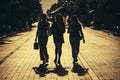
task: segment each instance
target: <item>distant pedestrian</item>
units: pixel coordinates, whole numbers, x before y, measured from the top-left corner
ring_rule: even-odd
[[[82,29],[82,27],[78,20],[76,15],[73,15],[71,18],[71,20],[69,24],[68,33],[70,33],[70,34],[69,38],[72,50],[73,64],[76,64],[78,60],[77,56],[78,58],[78,56],[80,44],[80,40],[83,40],[83,43],[85,43],[84,35]]]
[[[53,36],[55,47],[55,57],[54,61],[57,65],[57,63],[60,64],[61,64],[61,60],[60,62],[62,51],[62,45],[64,42],[64,37],[65,29],[65,25],[63,21],[63,18],[61,14],[57,14],[55,18],[55,20],[52,25],[51,29],[53,34]]]
[[[49,24],[47,20],[46,19],[46,14],[42,14],[41,19],[41,20],[38,24],[38,28],[37,29],[35,41],[37,41],[37,37],[38,39],[40,50],[40,58],[43,62],[44,65],[47,61],[48,62],[49,57],[48,54],[46,46],[47,46],[48,38],[47,31],[49,27]]]
[[[28,20],[28,24],[29,30],[32,30],[32,21],[33,23],[32,18],[31,18],[29,19]]]

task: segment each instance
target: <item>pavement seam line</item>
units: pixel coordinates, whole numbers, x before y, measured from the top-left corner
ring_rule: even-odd
[[[92,70],[88,64],[82,56],[81,54],[79,58],[84,66],[89,68],[88,74],[89,73],[90,74],[92,75],[90,75],[93,80],[99,80],[99,79],[94,72],[93,70],[92,72]]]
[[[11,54],[9,54],[3,58],[0,62],[0,65],[9,57],[16,51],[26,42],[30,39],[25,40],[20,46],[19,46],[14,50],[11,52],[9,53]]]

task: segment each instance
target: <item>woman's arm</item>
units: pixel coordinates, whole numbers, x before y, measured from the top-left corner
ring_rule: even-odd
[[[65,33],[65,24],[63,22],[63,33]]]
[[[80,27],[80,32],[82,36],[83,40],[83,43],[85,43],[85,41],[84,34],[82,28],[82,24]]]
[[[36,34],[35,41],[37,41],[39,29],[39,22],[38,24]]]
[[[71,29],[71,26],[69,25],[67,33],[70,33]]]
[[[54,34],[55,28],[55,23],[53,22],[50,28],[52,33],[53,34]]]

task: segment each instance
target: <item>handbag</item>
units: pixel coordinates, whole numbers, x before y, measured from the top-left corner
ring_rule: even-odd
[[[38,42],[34,42],[34,49],[37,50],[39,49]]]
[[[82,36],[79,36],[79,40],[82,40]]]
[[[78,39],[81,40],[82,40],[83,36],[80,35],[82,34],[79,34]]]
[[[78,36],[77,38],[78,40],[82,40],[82,36]]]

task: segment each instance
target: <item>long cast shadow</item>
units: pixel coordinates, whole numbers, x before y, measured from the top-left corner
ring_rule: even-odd
[[[39,67],[33,67],[33,68],[35,72],[35,73],[40,75],[40,77],[42,77],[46,76],[46,75],[48,72],[47,66],[49,65],[40,64]]]
[[[39,67],[33,67],[34,70],[37,75],[38,73],[40,77],[44,77],[47,75],[45,74],[53,73],[57,74],[59,76],[65,76],[69,73],[68,72],[61,64],[59,65],[56,64],[56,67],[52,70],[50,70],[47,68],[48,64],[45,65],[41,64],[40,63]],[[86,74],[86,72],[87,74],[89,69],[88,68],[84,68],[80,65],[79,64],[75,64],[72,69],[72,73],[73,72],[78,74],[78,76],[82,76]]]
[[[47,67],[48,65],[39,64],[41,65],[38,67],[33,67],[34,70],[37,75],[38,73],[40,77],[45,77],[47,75],[45,74],[53,73],[57,74],[59,76],[64,76],[68,74],[68,72],[65,68],[64,69],[62,65],[57,65],[56,63],[56,67],[54,69],[50,70],[49,71]]]
[[[84,68],[80,65],[79,64],[75,64],[72,69],[72,72],[77,73],[78,73],[78,76],[82,76],[86,74],[87,73],[88,73],[89,68]]]
[[[61,64],[57,65],[59,64],[56,64],[56,69],[55,67],[53,71],[49,71],[52,72],[58,75],[59,76],[64,76],[68,74],[68,72]]]

